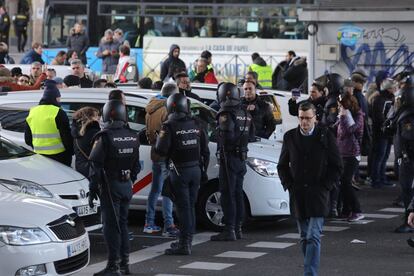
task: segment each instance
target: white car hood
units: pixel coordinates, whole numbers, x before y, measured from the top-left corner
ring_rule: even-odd
[[[44,186],[64,183],[82,180],[85,177],[72,169],[60,163],[43,156],[36,154],[30,156],[18,158],[3,160],[0,161],[0,179],[5,179],[12,180],[17,178],[31,181]]]
[[[4,225],[24,227],[43,227],[47,224],[65,215],[73,213],[73,210],[52,200],[46,200],[20,193],[8,192],[0,191],[0,225]]]
[[[259,158],[277,163],[278,163],[280,153],[282,145],[280,142],[263,139],[262,140],[257,142],[251,143],[248,144],[249,151],[248,153],[248,157]]]

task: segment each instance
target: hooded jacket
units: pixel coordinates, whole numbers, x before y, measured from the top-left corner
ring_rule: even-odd
[[[84,135],[83,136],[80,134],[81,124],[74,119],[71,126],[71,134],[74,139],[74,151],[76,159],[75,166],[76,170],[86,177],[90,176],[89,175],[89,168],[90,168],[88,159],[93,145],[93,139],[96,133],[98,133],[101,129],[98,121],[92,121],[86,126]]]
[[[342,157],[355,157],[361,155],[361,149],[360,145],[362,141],[364,126],[364,113],[360,109],[354,117],[349,111],[347,115],[340,115],[339,120],[337,132],[337,143],[339,151]]]
[[[151,160],[156,162],[166,160],[160,156],[156,153],[154,149],[155,143],[157,139],[157,134],[161,129],[162,123],[167,120],[168,114],[166,106],[166,98],[160,95],[158,95],[152,98],[151,98],[145,109],[146,111],[145,122],[146,120],[146,132],[147,138],[151,146]]]
[[[80,33],[75,33],[74,29],[71,29],[71,32],[67,39],[67,45],[68,51],[73,50],[77,53],[83,64],[87,64],[86,54],[87,49],[88,51],[89,45],[89,40],[88,36],[84,33],[84,31]]]
[[[161,81],[163,81],[167,78],[173,77],[174,72],[181,71],[186,71],[186,66],[184,62],[179,58],[177,58],[173,57],[173,51],[176,49],[180,49],[180,47],[176,44],[172,44],[168,55],[170,56],[162,63],[160,77]],[[182,69],[183,70],[178,70],[178,69]]]
[[[297,57],[289,66],[285,72],[283,77],[288,83],[287,91],[288,90],[290,90],[294,88],[298,88],[306,84],[307,76],[308,78],[307,65],[306,58],[301,57]]]

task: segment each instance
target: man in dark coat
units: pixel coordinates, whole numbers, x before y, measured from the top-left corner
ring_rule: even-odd
[[[119,60],[119,46],[121,45],[118,41],[113,39],[113,32],[110,28],[105,31],[104,37],[101,40],[99,46],[97,54],[96,54],[98,58],[102,58],[102,74],[115,74],[116,70]]]
[[[287,85],[287,90],[291,90],[294,88],[303,88],[304,91],[307,87],[306,84],[308,75],[306,58],[297,56],[293,51],[289,51],[286,57],[287,64],[286,69],[283,75],[284,80],[286,80],[288,84]]]
[[[329,192],[341,175],[342,165],[341,160],[334,135],[325,128],[316,125],[316,110],[312,103],[306,102],[299,106],[299,124],[298,128],[290,130],[284,135],[282,148],[277,168],[283,186],[285,190],[289,190],[290,195],[291,211],[296,216],[298,228],[301,238],[301,246],[304,257],[304,275],[317,275],[320,261],[320,236],[323,228],[324,218],[329,214]]]
[[[71,33],[69,37],[68,35],[67,41],[67,45],[68,51],[71,50],[75,51],[82,62],[82,63],[86,65],[87,64],[86,51],[88,50],[89,46],[89,39],[87,35],[86,35],[83,27],[80,23],[76,23],[71,31]]]
[[[184,62],[179,57],[180,52],[180,48],[177,44],[172,44],[170,47],[169,56],[162,64],[161,68],[160,79],[162,81],[168,80],[169,78],[174,76],[175,73],[183,71],[186,71],[186,66]]]

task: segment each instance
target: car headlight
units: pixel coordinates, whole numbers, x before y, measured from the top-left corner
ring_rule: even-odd
[[[40,244],[50,242],[51,240],[45,232],[39,228],[25,228],[9,226],[0,226],[0,241],[6,244],[11,245],[18,246],[27,245]]]
[[[51,192],[41,185],[34,182],[29,181],[21,179],[8,180],[6,179],[0,179],[0,184],[4,185],[4,186],[12,191],[16,192],[23,193],[38,197],[45,198],[53,198],[53,194]]]
[[[247,164],[255,171],[261,175],[267,177],[276,177],[278,176],[277,167],[277,163],[272,162],[267,160],[249,157],[247,159]]]

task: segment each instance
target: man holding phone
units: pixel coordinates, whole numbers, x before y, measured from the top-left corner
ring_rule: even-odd
[[[309,92],[309,98],[305,100],[297,102],[301,95],[301,89],[292,89],[292,98],[288,101],[289,111],[290,115],[294,116],[298,116],[298,111],[299,105],[305,102],[310,102],[315,106],[316,110],[316,119],[319,123],[321,121],[324,111],[324,107],[326,102],[325,91],[325,87],[319,83],[314,81]]]

